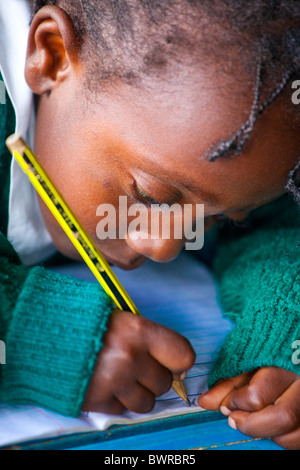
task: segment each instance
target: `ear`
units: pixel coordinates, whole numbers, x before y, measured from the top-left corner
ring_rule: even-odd
[[[29,35],[25,71],[25,77],[29,86],[35,94],[39,95],[50,92],[70,74],[73,68],[79,63],[80,41],[76,34],[72,21],[66,12],[60,8],[55,6],[47,6],[39,10],[32,22]]]

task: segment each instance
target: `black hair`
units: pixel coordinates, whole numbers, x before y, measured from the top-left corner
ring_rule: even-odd
[[[300,0],[93,0],[31,0],[33,14],[46,5],[57,5],[64,9],[72,19],[77,35],[82,41],[82,53],[93,65],[88,88],[93,88],[97,82],[102,84],[116,78],[129,84],[137,84],[141,78],[153,74],[161,73],[171,61],[181,62],[184,48],[191,57],[201,49],[201,58],[203,62],[215,59],[216,53],[228,58],[228,63],[233,61],[231,52],[234,47],[238,52],[240,59],[255,79],[253,103],[248,119],[233,136],[220,142],[208,152],[207,158],[212,162],[223,157],[233,156],[241,153],[251,136],[258,118],[274,101],[287,86],[300,70]],[[294,170],[289,173],[286,189],[300,205],[300,161]]]

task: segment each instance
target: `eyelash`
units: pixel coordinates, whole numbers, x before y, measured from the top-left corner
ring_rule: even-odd
[[[138,199],[145,204],[145,205],[150,207],[153,204],[160,205],[164,204],[163,203],[156,200],[150,196],[135,182],[134,185],[133,184],[136,199]]]
[[[217,217],[219,217],[218,224],[219,222],[220,227],[226,226],[228,227],[232,226],[230,227],[243,228],[241,229],[249,228],[251,227],[250,223],[245,221],[236,221],[222,214],[221,214]]]

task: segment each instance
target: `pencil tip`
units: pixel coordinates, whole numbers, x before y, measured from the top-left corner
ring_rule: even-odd
[[[191,403],[189,399],[184,385],[182,381],[174,380],[172,386],[173,389],[186,404],[186,405],[190,407],[191,405]]]

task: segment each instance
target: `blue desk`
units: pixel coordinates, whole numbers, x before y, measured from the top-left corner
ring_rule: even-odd
[[[105,431],[63,437],[41,442],[35,442],[13,448],[23,450],[104,450],[108,451],[127,450],[174,450],[283,450],[270,440],[253,439],[230,428],[227,423],[227,419],[220,412],[200,412],[188,416],[156,420],[150,423],[117,426]]]

